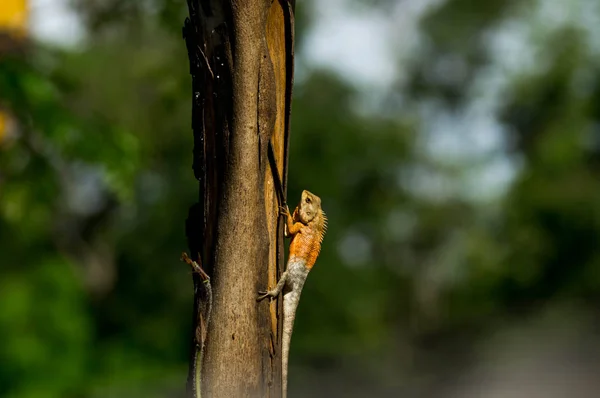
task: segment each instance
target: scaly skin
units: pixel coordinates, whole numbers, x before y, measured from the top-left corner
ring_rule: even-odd
[[[275,298],[283,291],[283,310],[284,314],[282,341],[282,364],[283,398],[287,397],[287,385],[289,350],[296,310],[298,306],[301,292],[309,272],[314,265],[321,249],[321,245],[327,226],[327,218],[321,207],[321,199],[315,195],[305,190],[302,194],[300,203],[291,216],[288,208],[281,209],[286,218],[286,237],[291,237],[289,256],[286,270],[282,275],[275,288],[265,292],[259,292],[259,300],[269,297]]]

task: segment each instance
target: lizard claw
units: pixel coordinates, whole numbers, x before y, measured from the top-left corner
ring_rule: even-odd
[[[268,291],[258,291],[258,294],[257,301],[261,301],[266,298],[271,296]]]
[[[286,206],[279,206],[280,215],[288,216],[290,214],[289,212],[289,208],[286,204]]]

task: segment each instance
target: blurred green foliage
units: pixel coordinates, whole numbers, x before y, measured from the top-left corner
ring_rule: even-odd
[[[446,374],[504,319],[518,318],[564,301],[592,309],[597,307],[600,289],[600,258],[597,246],[600,223],[600,52],[592,29],[576,16],[591,12],[583,0],[566,7],[577,17],[551,22],[541,2],[447,0],[428,8],[419,27],[420,45],[398,68],[406,78],[378,93],[379,102],[371,112],[360,108],[368,93],[329,71],[303,65],[294,100],[288,200],[293,204],[303,188],[320,194],[331,224],[321,256],[305,288],[292,349],[291,390],[301,396],[355,396],[395,394],[412,385],[430,381],[434,374]],[[0,146],[0,397],[183,397],[193,290],[187,269],[176,260],[185,247],[184,220],[198,190],[191,171],[190,80],[180,26],[186,10],[180,3],[165,0],[97,2],[82,0],[75,3],[91,34],[78,49],[57,49],[32,42],[26,56],[0,58],[0,104],[16,121],[15,131]],[[486,102],[487,94],[498,92],[486,115],[497,127],[498,143],[473,158],[467,133],[477,123],[468,111]],[[515,173],[496,194],[487,195],[499,174],[483,173],[497,161]],[[300,48],[318,5],[298,4]],[[450,149],[431,150],[436,141],[447,142],[449,134],[462,150],[448,161]],[[507,36],[527,49],[516,57],[498,43]],[[394,2],[369,0],[362,3],[387,12],[397,6]],[[438,117],[443,128],[430,131]],[[484,139],[493,132],[480,129]]]

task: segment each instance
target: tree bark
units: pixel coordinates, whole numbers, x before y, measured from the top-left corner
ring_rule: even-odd
[[[199,260],[211,278],[213,293],[212,317],[208,328],[202,367],[202,397],[281,397],[281,301],[256,303],[257,291],[274,285],[283,269],[283,224],[278,211],[279,204],[273,172],[280,174],[284,196],[286,189],[292,82],[293,78],[293,3],[282,0],[188,0],[189,16],[185,22],[184,30],[192,78],[192,126],[194,134],[193,169],[199,184],[199,201],[190,209],[186,229],[192,258]],[[277,171],[273,170],[268,161],[269,140],[273,146]],[[198,275],[194,275],[194,283],[200,283]]]

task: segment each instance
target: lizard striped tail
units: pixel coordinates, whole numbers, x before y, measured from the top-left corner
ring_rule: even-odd
[[[282,346],[282,388],[283,392],[282,397],[287,398],[288,370],[289,351],[296,310],[299,304],[300,294],[296,291],[289,291],[284,297],[283,305],[284,307],[283,311],[284,315],[283,323]]]

